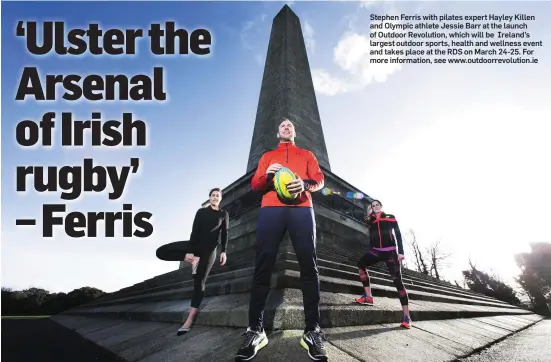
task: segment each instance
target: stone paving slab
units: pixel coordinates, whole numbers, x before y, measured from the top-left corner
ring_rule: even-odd
[[[467,318],[465,319],[461,319],[457,320],[457,322],[472,328],[476,328],[477,331],[489,337],[493,340],[497,340],[506,336],[512,331],[499,327],[497,327],[492,324],[487,323],[476,318]]]
[[[411,329],[407,330],[399,327],[398,323],[386,323],[363,326],[324,328],[331,361],[346,362],[369,361],[410,361],[429,362],[452,361],[465,357],[494,342],[541,321],[543,317],[532,314],[515,318],[498,316],[494,317],[456,319],[435,321],[414,321]],[[117,324],[107,323],[114,321],[98,318],[84,318],[77,316],[63,316],[55,318],[57,322],[79,332],[84,337],[112,351],[127,361],[151,362],[190,361],[234,361],[234,354],[242,341],[244,328],[218,327],[195,325],[187,335],[175,336],[180,323],[170,323],[123,321]],[[269,343],[254,360],[255,362],[274,361],[296,362],[309,360],[306,352],[299,343],[302,330],[279,330],[268,333]]]
[[[551,320],[543,320],[535,325],[504,340],[477,354],[476,354],[460,360],[466,362],[500,362],[513,360],[516,362],[549,362],[551,359],[551,332]]]
[[[435,321],[420,321],[415,323],[415,328],[421,329],[431,333],[439,335],[465,345],[473,349],[478,349],[491,342],[496,338],[500,338],[503,334],[498,334],[493,337],[488,335],[488,334],[485,330],[463,322],[463,319],[456,319],[458,320]]]

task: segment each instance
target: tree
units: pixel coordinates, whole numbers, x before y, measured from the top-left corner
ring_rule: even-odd
[[[520,305],[520,301],[515,290],[504,282],[496,275],[492,276],[484,272],[477,269],[470,259],[469,264],[470,269],[462,271],[466,283],[469,289],[475,292],[515,305]]]
[[[70,301],[70,308],[80,305],[86,304],[103,295],[105,293],[97,288],[89,287],[81,287],[83,288],[76,289],[72,291],[67,295]]]
[[[423,251],[418,244],[416,236],[413,230],[409,229],[410,239],[410,244],[413,251],[414,258],[414,263],[417,271],[426,275],[429,275],[441,281],[441,272],[444,262],[451,254],[444,253],[440,244],[440,240],[434,243]]]
[[[104,292],[96,288],[89,287],[85,287],[73,290],[67,294],[63,293],[50,293],[46,290],[38,288],[31,288],[20,291],[15,291],[9,288],[2,287],[1,293],[2,315],[42,315],[46,314],[50,315],[59,313],[71,308],[88,303],[105,294]]]
[[[413,252],[414,252],[415,260],[414,260],[417,271],[426,275],[429,275],[429,271],[425,262],[425,260],[417,242],[416,236],[413,230],[411,229],[410,228],[409,232],[411,236],[411,240],[410,242]]]
[[[436,241],[428,250],[429,257],[430,263],[430,275],[434,277],[438,280],[440,280],[440,274],[439,270],[443,267],[444,261],[451,255],[443,252],[440,245],[440,241]]]
[[[10,288],[1,287],[1,301],[2,315],[13,314],[20,314],[26,297],[25,294],[20,291],[15,291]]]
[[[22,292],[25,297],[21,307],[22,308],[21,312],[24,314],[33,314],[33,311],[38,311],[40,307],[49,294],[49,291],[39,288],[32,287],[24,290]]]
[[[551,300],[551,243],[540,242],[531,244],[531,252],[527,253],[520,253],[515,256],[516,261],[521,271],[516,280],[529,298],[532,309],[537,313],[550,316],[551,314],[550,308]]]

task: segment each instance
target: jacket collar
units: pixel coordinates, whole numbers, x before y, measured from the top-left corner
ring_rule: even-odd
[[[296,148],[296,145],[292,142],[279,142],[278,147],[278,149],[295,148]]]
[[[382,219],[386,217],[386,213],[384,212],[385,211],[381,212],[379,219]],[[373,219],[377,219],[377,214],[374,212],[372,212],[372,215]]]

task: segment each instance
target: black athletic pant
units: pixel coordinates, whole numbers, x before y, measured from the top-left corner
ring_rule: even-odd
[[[256,235],[256,251],[255,268],[251,293],[249,311],[249,325],[251,329],[257,329],[263,327],[263,314],[270,287],[271,276],[280,244],[286,231],[288,231],[296,254],[299,265],[302,288],[306,329],[312,330],[319,326],[320,316],[319,312],[320,290],[316,251],[316,229],[313,209],[308,207],[263,207],[260,211],[258,219]]]
[[[193,276],[194,282],[194,291],[191,303],[191,307],[195,308],[199,308],[203,298],[207,279],[216,258],[217,245],[214,245],[208,248],[203,248],[198,255],[194,255],[200,258],[196,272]],[[191,253],[191,244],[188,242],[175,242],[165,245],[164,245],[157,249],[156,254],[159,259],[167,261],[182,261],[187,253]]]
[[[167,244],[163,245],[156,250],[156,256],[160,259],[166,261],[183,261],[186,254],[191,253],[192,245],[190,241],[178,241]]]
[[[366,268],[384,260],[395,285],[399,293],[399,298],[402,306],[408,305],[408,295],[402,280],[400,261],[398,261],[398,255],[395,250],[387,251],[379,251],[381,250],[370,249],[360,260],[358,264],[360,279],[364,287],[370,287],[370,279]]]
[[[196,274],[193,275],[194,281],[194,291],[191,303],[191,307],[195,308],[199,308],[203,298],[207,279],[216,258],[216,254],[217,250],[216,247],[209,254],[208,251],[204,251],[201,255],[198,255],[200,259],[197,267]]]

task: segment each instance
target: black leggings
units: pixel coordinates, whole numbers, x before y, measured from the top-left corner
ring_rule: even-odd
[[[203,298],[207,279],[216,258],[217,249],[215,247],[214,250],[209,253],[203,253],[199,256],[200,258],[196,272],[193,276],[194,280],[194,291],[191,303],[191,307],[195,308],[199,308]]]
[[[194,282],[194,290],[191,302],[191,307],[195,308],[199,308],[203,298],[207,279],[216,258],[217,247],[216,244],[213,248],[202,250],[199,255],[194,255],[200,258],[196,272],[193,276]],[[187,253],[191,253],[191,244],[188,242],[174,242],[169,244],[164,245],[157,249],[156,254],[159,259],[167,261],[182,261]]]
[[[402,306],[408,306],[408,295],[402,280],[401,267],[398,259],[398,255],[395,250],[387,251],[381,251],[373,249],[370,249],[360,260],[358,264],[360,279],[364,287],[370,287],[370,279],[366,268],[379,262],[384,261],[387,267],[399,294],[399,298]]]

